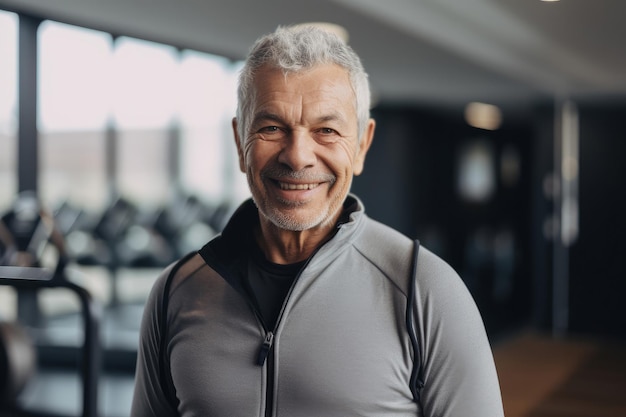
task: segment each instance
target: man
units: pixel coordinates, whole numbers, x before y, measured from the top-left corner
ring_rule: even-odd
[[[352,177],[361,173],[376,123],[369,117],[369,90],[367,76],[355,52],[335,35],[309,26],[280,28],[256,42],[240,75],[237,116],[233,123],[241,170],[246,174],[252,195],[231,218],[223,233],[192,256],[167,269],[155,284],[144,313],[132,416],[236,416],[331,417],[362,416],[503,416],[501,397],[491,351],[478,310],[460,279],[445,262],[401,234],[368,218],[359,199],[349,193]]]

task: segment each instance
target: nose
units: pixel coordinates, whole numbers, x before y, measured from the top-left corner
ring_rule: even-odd
[[[294,171],[298,171],[308,167],[314,166],[317,159],[315,152],[316,141],[307,132],[294,129],[284,142],[283,146],[278,157],[278,162],[288,166]]]

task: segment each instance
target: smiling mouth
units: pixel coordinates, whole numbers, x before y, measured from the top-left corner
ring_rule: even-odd
[[[299,184],[281,182],[277,182],[281,190],[311,190],[319,186],[320,184],[321,183]]]

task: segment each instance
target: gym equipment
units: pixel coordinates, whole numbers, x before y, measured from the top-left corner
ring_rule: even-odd
[[[40,205],[34,192],[27,191],[19,194],[11,208],[2,215],[2,244],[6,256],[2,256],[3,264],[0,268],[0,285],[13,287],[18,291],[17,324],[0,323],[1,356],[0,377],[2,383],[0,393],[0,415],[21,416],[48,416],[52,414],[33,412],[21,408],[17,397],[34,373],[35,353],[41,347],[35,331],[41,329],[43,322],[37,296],[41,289],[65,289],[75,294],[80,302],[84,336],[80,354],[80,369],[83,385],[82,417],[97,417],[97,381],[100,364],[99,324],[101,313],[97,304],[85,289],[66,278],[66,267],[69,260],[63,236],[55,222],[55,218]],[[29,337],[29,332],[22,329],[32,330]]]
[[[124,198],[118,196],[100,215],[93,223],[85,221],[79,226],[73,228],[65,237],[73,260],[80,265],[94,265],[112,268],[118,267],[119,261],[116,255],[115,246],[134,222],[138,211],[136,207]]]
[[[55,224],[53,216],[41,206],[35,193],[31,191],[25,191],[18,194],[12,206],[2,215],[1,220],[4,226],[3,233],[9,249],[2,264],[11,266],[34,267],[43,267],[53,270],[56,276],[63,277],[65,268],[69,260],[67,254],[63,237]],[[35,326],[39,324],[41,316],[36,292],[28,289],[19,289],[18,294],[18,317],[23,324]]]
[[[156,212],[153,223],[154,230],[162,236],[167,241],[174,252],[174,258],[170,262],[178,259],[193,250],[198,250],[213,237],[218,233],[212,226],[209,221],[212,212],[211,208],[201,201],[197,196],[191,195],[180,195],[168,205],[161,208]]]
[[[84,337],[81,352],[82,402],[82,417],[97,417],[98,397],[98,380],[100,361],[99,324],[101,319],[101,309],[85,289],[69,281],[63,276],[42,268],[24,267],[0,266],[0,285],[11,286],[18,289],[25,289],[34,291],[44,288],[64,288],[73,292],[80,299],[83,322]],[[3,391],[7,398],[2,408],[12,416],[35,416],[39,414],[19,409],[15,396],[29,375],[27,366],[15,373],[14,369],[18,369],[21,365],[12,363],[7,366],[10,375],[1,377],[14,381],[14,387]],[[13,350],[14,344],[25,343],[25,339],[20,340],[12,338],[17,334],[7,330],[2,334],[10,340],[5,349]],[[26,361],[29,357],[23,356],[17,361]]]
[[[54,267],[60,275],[67,264],[68,258],[63,236],[56,226],[54,217],[41,206],[34,192],[30,191],[24,191],[17,196],[11,208],[4,213],[0,219],[3,225],[0,234],[5,235],[2,241],[6,240],[12,252],[10,257],[3,265],[26,266],[34,267],[54,265]]]
[[[0,219],[0,265],[10,265],[14,260],[17,250],[15,243],[9,229],[4,223],[2,219]]]
[[[17,323],[4,322],[0,322],[0,408],[5,407],[14,407],[16,399],[35,372],[36,366],[36,355],[33,341],[24,328]]]

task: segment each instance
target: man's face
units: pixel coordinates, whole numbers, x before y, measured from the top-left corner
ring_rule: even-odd
[[[279,70],[271,68],[262,68],[255,77],[255,97],[249,130],[238,149],[241,170],[246,173],[253,198],[262,216],[281,229],[299,231],[334,225],[339,215],[342,204],[350,188],[352,177],[361,173],[365,156],[373,135],[374,122],[370,121],[360,142],[358,136],[354,94],[347,71],[337,65],[323,65],[301,73],[285,75]]]

